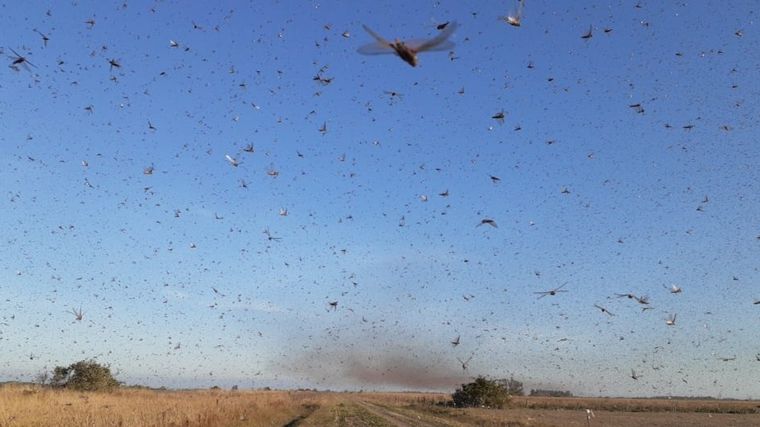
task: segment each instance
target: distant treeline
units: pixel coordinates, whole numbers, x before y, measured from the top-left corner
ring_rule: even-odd
[[[573,397],[572,393],[568,391],[553,390],[539,389],[531,389],[530,396],[558,397]]]
[[[719,398],[708,396],[658,396],[651,398],[653,399],[676,400],[710,400],[731,401],[740,401],[745,399],[725,398]],[[752,400],[751,398],[746,400]]]

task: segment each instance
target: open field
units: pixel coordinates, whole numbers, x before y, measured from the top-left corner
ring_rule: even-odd
[[[575,398],[516,397],[508,409],[460,409],[440,405],[448,400],[448,395],[431,393],[340,393],[297,391],[160,391],[125,389],[110,393],[83,393],[15,385],[0,387],[0,426],[47,426],[51,425],[88,426],[464,426],[587,426],[585,408],[592,408],[597,416],[591,420],[591,426],[719,426],[760,426],[760,402],[736,401]]]

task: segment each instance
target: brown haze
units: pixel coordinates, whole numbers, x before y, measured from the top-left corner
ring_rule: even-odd
[[[390,354],[375,360],[368,361],[352,357],[344,364],[344,377],[351,382],[369,386],[378,386],[382,388],[392,387],[410,390],[452,390],[470,377],[459,367],[452,364],[431,363],[427,360],[401,355]]]
[[[334,351],[327,352],[323,350],[317,353],[306,352],[298,356],[290,365],[289,370],[293,373],[313,380],[320,379],[318,384],[305,385],[321,388],[335,388],[393,390],[452,391],[476,374],[464,371],[452,355],[453,360],[446,360],[428,351],[411,352],[407,350],[387,349],[373,353],[367,352],[350,352],[342,353]]]

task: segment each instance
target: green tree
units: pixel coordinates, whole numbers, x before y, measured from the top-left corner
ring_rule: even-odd
[[[460,407],[476,407],[503,408],[509,400],[509,391],[505,384],[505,380],[490,380],[482,376],[478,376],[472,383],[464,384],[454,392],[452,396],[455,406]]]
[[[101,365],[93,360],[82,360],[67,367],[59,366],[54,368],[50,384],[55,387],[68,388],[83,391],[107,391],[118,387],[120,384],[112,375],[109,367]]]

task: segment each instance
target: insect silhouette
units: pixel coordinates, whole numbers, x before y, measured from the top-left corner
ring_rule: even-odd
[[[120,62],[116,59],[110,59],[109,58],[108,63],[109,61],[110,71],[113,71],[114,68],[121,68],[121,66]]]
[[[502,20],[508,24],[515,27],[520,27],[523,13],[524,4],[524,0],[520,0],[518,3],[517,8],[515,12],[503,17],[500,17],[500,20]]]
[[[583,35],[582,34],[581,38],[587,40],[593,37],[593,26],[589,26],[589,28],[587,32]]]
[[[235,159],[229,155],[227,154],[225,154],[225,158],[231,166],[236,167],[238,167],[240,163],[237,159]]]
[[[675,294],[681,293],[682,292],[682,288],[674,284],[669,288],[666,287],[668,286],[662,285],[667,289],[669,289],[670,293]]]
[[[464,361],[458,358],[457,359],[460,363],[462,367],[463,371],[465,371],[468,369],[468,365],[474,355],[471,355],[468,359]]]
[[[533,292],[535,293],[533,294],[537,294],[541,295],[537,298],[540,299],[547,296],[555,296],[557,293],[566,292],[568,291],[566,290],[561,289],[569,282],[565,282],[560,286],[556,288],[546,291]]]
[[[498,228],[498,226],[494,220],[489,218],[483,218],[480,223],[475,226],[478,227],[482,225],[488,225],[494,228]]]
[[[609,316],[613,316],[615,315],[605,308],[599,305],[595,304],[594,303],[594,307],[598,309],[603,313],[608,315]]]
[[[75,320],[78,321],[82,321],[83,319],[84,313],[80,306],[80,308],[78,309],[72,308],[71,313],[75,316]]]
[[[619,298],[627,297],[629,299],[635,299],[636,297],[634,294],[630,293],[626,293],[620,294],[622,293],[616,293],[615,296]]]
[[[33,31],[40,35],[42,39],[44,48],[45,47],[47,47],[48,42],[50,39],[48,36],[36,29],[33,30]]]
[[[266,229],[262,232],[267,236],[267,240],[270,241],[278,241],[282,239],[279,237],[273,236],[269,230],[270,229]]]
[[[394,53],[411,66],[416,67],[418,63],[417,53],[428,51],[445,51],[454,48],[454,43],[448,40],[458,26],[456,22],[451,22],[436,36],[427,40],[419,40],[401,41],[397,39],[391,43],[365,25],[363,27],[367,33],[371,35],[377,42],[364,45],[359,48],[358,52],[365,55],[392,54]]]
[[[671,314],[673,315],[669,315],[667,319],[665,321],[668,326],[674,326],[676,323],[676,318],[677,314]]]
[[[29,70],[29,66],[36,67],[33,63],[29,62],[27,58],[21,55],[13,49],[9,48],[13,53],[16,57],[11,57],[12,61],[9,67],[16,71],[20,70],[19,66],[23,66]]]
[[[390,99],[390,103],[393,104],[394,101],[400,101],[402,98],[402,94],[395,91],[384,91],[384,93],[388,95]]]
[[[616,293],[615,296],[619,298],[627,297],[628,299],[632,299],[636,300],[639,304],[646,305],[650,304],[649,303],[649,297],[644,295],[639,297],[631,293]]]

